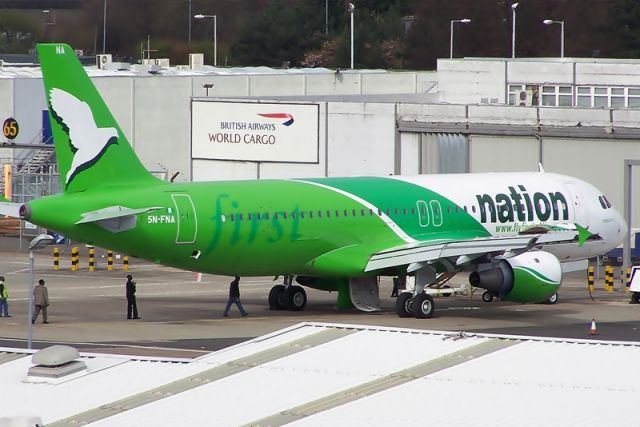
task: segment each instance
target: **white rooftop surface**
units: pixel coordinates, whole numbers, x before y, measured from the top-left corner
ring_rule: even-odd
[[[219,75],[278,75],[301,74],[334,74],[335,70],[324,68],[288,68],[284,69],[265,67],[216,67],[205,65],[200,69],[190,69],[186,66],[173,66],[160,68],[158,72],[150,73],[150,67],[138,64],[131,64],[131,68],[127,70],[99,69],[95,66],[84,66],[90,77],[131,76],[145,76],[149,77],[160,76],[196,76]],[[6,61],[0,69],[0,79],[27,78],[42,78],[41,68],[38,64],[22,66],[14,66]],[[344,69],[341,73],[370,74],[389,73],[386,69],[364,69],[352,70]]]
[[[443,332],[351,325],[304,323],[195,359],[162,359],[81,354],[89,373],[74,374],[65,379],[40,383],[24,381],[32,358],[14,349],[0,349],[6,355],[23,356],[15,360],[3,362],[0,354],[1,401],[0,426],[4,417],[39,416],[47,426],[67,418],[62,425],[119,426],[207,425],[226,426],[245,425],[361,425],[382,426],[397,425],[552,426],[639,425],[634,408],[640,394],[640,370],[634,368],[633,362],[640,359],[640,343],[631,343],[546,339],[489,335],[460,335]],[[117,408],[92,419],[82,413],[104,407]],[[153,398],[144,401],[133,399],[128,406],[127,399],[144,392]],[[165,385],[163,392],[148,392]],[[174,394],[169,388],[179,384]],[[126,403],[109,406],[118,400]]]

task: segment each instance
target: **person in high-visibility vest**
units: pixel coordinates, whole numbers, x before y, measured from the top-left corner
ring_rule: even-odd
[[[0,317],[12,317],[9,313],[8,306],[8,298],[9,296],[6,285],[4,282],[5,280],[4,276],[0,276]]]

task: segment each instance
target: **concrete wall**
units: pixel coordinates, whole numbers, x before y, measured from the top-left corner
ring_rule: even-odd
[[[42,83],[41,79],[16,79],[14,82],[14,89],[15,93],[14,102],[14,117],[18,122],[20,128],[18,137],[14,141],[17,143],[40,143],[42,132],[42,111],[46,109],[46,105]]]
[[[328,109],[328,176],[373,175],[386,175],[394,173],[395,125],[395,104],[354,103],[330,103]]]

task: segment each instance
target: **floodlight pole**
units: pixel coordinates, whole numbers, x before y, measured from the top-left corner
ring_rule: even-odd
[[[107,4],[107,0],[104,0],[103,19],[103,40],[102,53],[105,54],[106,52],[106,24]]]
[[[512,58],[515,58],[516,32],[516,9],[520,3],[516,2],[511,5],[512,11]]]
[[[351,43],[351,47],[350,68],[354,70],[354,13],[355,7],[352,2],[348,4],[350,15],[350,21]]]

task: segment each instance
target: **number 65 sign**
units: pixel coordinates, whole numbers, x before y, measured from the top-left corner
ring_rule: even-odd
[[[19,132],[19,128],[18,123],[14,118],[8,118],[4,121],[3,126],[3,133],[6,138],[10,140],[12,140],[16,138]]]

